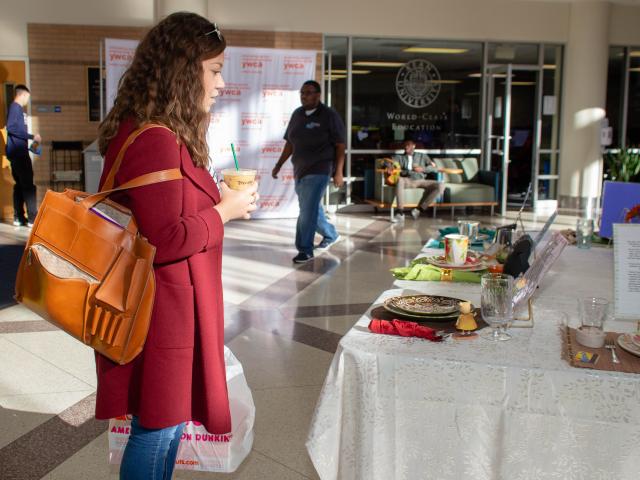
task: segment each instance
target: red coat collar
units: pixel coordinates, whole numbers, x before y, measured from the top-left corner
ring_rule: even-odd
[[[181,145],[181,161],[183,174],[190,178],[196,185],[213,199],[216,204],[220,202],[220,192],[211,175],[205,168],[197,167],[194,164],[184,145]]]

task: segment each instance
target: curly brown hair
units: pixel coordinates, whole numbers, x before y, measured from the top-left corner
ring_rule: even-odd
[[[181,142],[185,144],[196,166],[207,167],[210,162],[206,136],[210,115],[203,110],[204,95],[202,61],[216,57],[224,51],[226,43],[215,24],[194,13],[178,12],[168,16],[149,31],[138,46],[131,64],[121,79],[114,105],[99,127],[99,151],[105,156],[110,141],[116,136],[121,122],[132,117],[138,126],[148,123],[163,124],[175,132]]]

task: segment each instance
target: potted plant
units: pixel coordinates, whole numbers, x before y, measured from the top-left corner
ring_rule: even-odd
[[[628,148],[626,149],[620,149],[615,153],[608,154],[604,157],[605,165],[605,170],[608,180],[623,182],[636,182],[640,181],[640,154],[637,149]]]

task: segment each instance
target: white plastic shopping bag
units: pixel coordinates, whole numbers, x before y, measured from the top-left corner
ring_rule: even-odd
[[[222,435],[208,433],[203,426],[194,422],[188,422],[183,432],[176,462],[176,469],[194,470],[216,472],[234,472],[251,451],[253,440],[253,428],[255,416],[255,408],[251,392],[246,381],[241,364],[229,349],[224,346],[227,384],[233,432]],[[109,420],[109,463],[119,465],[129,436],[130,416]]]

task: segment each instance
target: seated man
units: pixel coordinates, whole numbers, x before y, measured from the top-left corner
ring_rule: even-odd
[[[398,212],[392,221],[395,222],[404,220],[404,188],[422,188],[424,192],[417,208],[412,209],[411,214],[414,219],[417,219],[420,215],[436,198],[444,193],[444,184],[435,180],[427,179],[427,174],[436,173],[439,171],[434,162],[425,154],[415,152],[415,142],[411,140],[406,140],[403,145],[405,152],[403,155],[394,155],[393,160],[397,161],[401,167],[400,176],[396,184],[396,196]]]

